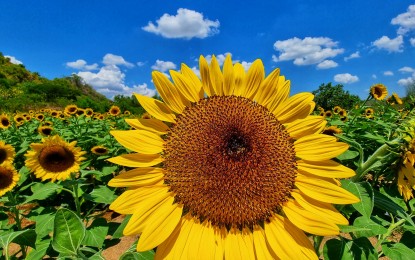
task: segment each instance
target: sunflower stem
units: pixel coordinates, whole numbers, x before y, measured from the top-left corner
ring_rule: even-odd
[[[349,131],[351,126],[353,125],[354,121],[359,114],[356,113],[349,124],[348,124],[347,128],[346,133],[347,135]],[[370,93],[367,98],[362,104],[359,108],[358,111],[362,110],[361,109],[371,98],[372,97]]]
[[[17,204],[18,204],[15,198],[11,192],[9,191],[7,194],[9,200],[12,204],[12,211],[14,220],[15,220],[18,231],[20,231],[22,230],[22,226],[20,218],[20,212],[18,208],[17,209]],[[22,257],[25,258],[26,256],[26,246],[22,245],[20,245],[22,254]],[[9,259],[8,252],[8,248],[6,248],[5,251],[5,255],[6,259]]]
[[[385,143],[374,152],[356,171],[356,174],[352,179],[353,182],[359,181],[374,164],[379,161],[379,158],[383,156],[387,153],[389,146],[389,145]]]
[[[378,240],[375,246],[375,250],[376,249],[382,244],[384,240],[390,236],[394,230],[406,221],[405,219],[400,219],[400,220],[396,222],[391,224],[388,229],[386,233],[381,236]]]
[[[73,186],[73,191],[72,195],[73,195],[75,201],[76,211],[77,215],[81,218],[81,207],[79,198],[78,187],[78,183],[75,179],[75,184]]]
[[[315,235],[314,237],[313,235],[314,249],[315,251],[318,256],[320,256],[322,252],[321,252],[320,248],[322,241],[324,237],[323,236],[319,236]]]

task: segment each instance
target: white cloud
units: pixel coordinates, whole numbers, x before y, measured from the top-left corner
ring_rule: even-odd
[[[383,75],[388,76],[392,76],[395,74],[391,71],[385,71],[383,74]]]
[[[23,64],[20,60],[17,60],[14,56],[4,55],[4,57],[9,58],[11,63],[18,65]]]
[[[293,60],[294,65],[307,65],[318,64],[329,58],[333,58],[345,51],[341,48],[337,48],[338,42],[334,42],[332,39],[325,37],[305,37],[304,39],[300,39],[296,37],[285,40],[281,41],[276,41],[274,44],[274,49],[280,52],[279,56],[273,56],[273,61],[286,61]]]
[[[415,72],[413,72],[413,75],[412,73],[411,77],[404,78],[399,80],[398,81],[397,83],[402,86],[407,86],[415,83]]]
[[[383,36],[373,42],[371,44],[379,49],[383,49],[388,51],[389,52],[402,52],[403,50],[403,39],[402,35],[400,35],[393,39],[391,39],[387,36]]]
[[[89,71],[90,70],[94,70],[98,69],[98,64],[96,63],[89,65],[88,65],[86,61],[82,59],[78,59],[78,60],[71,62],[67,62],[66,65],[68,67],[79,70],[85,70]]]
[[[345,84],[357,82],[360,79],[356,76],[352,75],[348,73],[344,73],[342,74],[338,74],[334,76],[334,81]]]
[[[177,11],[177,15],[170,15],[166,13],[161,16],[156,22],[157,25],[150,21],[147,26],[141,28],[144,30],[151,33],[155,33],[156,35],[160,35],[166,38],[181,38],[190,39],[195,37],[202,39],[213,35],[218,33],[220,24],[218,20],[212,21],[203,17],[203,14],[195,11],[183,8],[179,8]]]
[[[398,34],[404,34],[410,31],[415,29],[415,5],[410,5],[407,10],[407,12],[400,14],[396,17],[391,20],[391,24],[400,26],[398,30]]]
[[[414,48],[415,46],[415,38],[410,38],[410,43]]]
[[[215,57],[218,62],[220,66],[222,66],[225,60],[227,55],[231,55],[231,56],[233,55],[229,52],[227,52],[227,53],[215,55]],[[210,63],[212,59],[212,55],[208,55],[204,56],[204,57],[208,63]],[[237,61],[232,61],[235,62]]]
[[[407,66],[403,67],[398,70],[403,73],[411,73],[415,72],[415,69]]]
[[[126,68],[131,68],[135,65],[131,63],[126,61],[122,56],[112,54],[108,53],[103,58],[103,59],[102,63],[106,65],[120,65],[128,67]]]
[[[360,58],[360,54],[358,50],[357,52],[353,53],[347,57],[344,58],[345,61],[347,61],[351,59]]]
[[[338,63],[337,63],[332,60],[325,60],[321,62],[317,65],[317,69],[328,69],[333,68],[338,66]]]
[[[165,61],[159,60],[157,59],[155,64],[151,66],[151,69],[156,70],[162,72],[166,72],[170,70],[176,69],[177,65],[170,61]]]
[[[251,66],[253,62],[249,62],[243,61],[241,62],[240,62],[243,67],[244,67],[245,71],[248,71]]]
[[[145,65],[145,62],[142,62],[140,61],[135,64],[139,67],[141,67]]]

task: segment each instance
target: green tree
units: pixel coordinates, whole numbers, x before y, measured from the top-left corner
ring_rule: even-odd
[[[361,101],[357,95],[353,95],[349,93],[349,91],[344,90],[343,85],[339,84],[333,86],[331,82],[327,84],[321,84],[318,89],[312,92],[315,96],[314,100],[316,103],[316,107],[320,106],[326,110],[332,110],[335,106],[339,106],[347,110],[352,108],[357,103]]]

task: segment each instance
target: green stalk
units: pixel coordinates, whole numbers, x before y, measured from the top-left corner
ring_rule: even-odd
[[[376,242],[375,249],[376,249],[383,243],[385,239],[391,235],[393,231],[394,230],[406,221],[405,219],[400,219],[398,222],[394,223],[391,224],[388,229],[386,233],[382,235],[380,239],[378,239],[377,244]]]
[[[356,113],[348,125],[346,132],[346,136],[347,135],[350,129],[350,128],[353,124],[353,123],[358,115],[357,113]],[[362,104],[359,108],[359,112],[361,108],[362,107],[366,104],[368,100],[370,100],[372,96],[371,95],[370,93],[367,98]]]
[[[11,192],[7,192],[7,195],[9,200],[12,204],[13,205],[11,209],[12,209],[13,216],[15,220],[18,230],[19,231],[23,230],[22,229],[22,227],[20,217],[20,213],[18,208],[17,207],[17,202],[15,198]],[[25,258],[26,256],[26,246],[22,245],[20,245],[22,254],[22,257]],[[9,259],[8,252],[8,245],[6,249],[5,248],[5,253],[6,259]]]
[[[380,147],[369,157],[367,161],[363,163],[363,165],[356,170],[356,174],[352,179],[353,182],[359,181],[363,176],[370,168],[371,166],[379,160],[379,157],[381,157],[385,155],[388,151],[389,146],[385,143]]]
[[[78,183],[79,182],[75,181],[75,185],[73,185],[73,194],[72,192],[75,201],[76,211],[77,215],[81,218],[81,207],[79,198],[78,189]]]

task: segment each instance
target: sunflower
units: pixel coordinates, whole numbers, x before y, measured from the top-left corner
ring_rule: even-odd
[[[0,165],[4,163],[13,163],[14,158],[16,154],[13,146],[5,143],[6,142],[0,141]]]
[[[371,96],[377,100],[381,100],[385,99],[388,93],[387,89],[385,85],[378,83],[380,84],[375,84],[371,86],[370,91]]]
[[[68,115],[72,115],[76,114],[76,113],[78,109],[78,107],[77,106],[72,104],[73,105],[67,105],[64,110],[64,113]]]
[[[324,112],[324,117],[328,117],[331,118],[333,114],[332,111],[328,110]]]
[[[5,114],[1,114],[0,117],[0,128],[2,129],[6,129],[10,127],[11,125],[11,123],[8,116]]]
[[[115,116],[119,115],[121,111],[119,107],[114,105],[109,109],[109,112],[108,110],[109,115]]]
[[[53,127],[45,125],[44,125],[38,128],[39,135],[40,134],[44,136],[50,136],[52,134],[53,128]]]
[[[338,127],[334,125],[332,126],[326,127],[323,131],[322,133],[327,135],[334,136],[335,134],[339,134],[342,133],[342,129],[338,128]]]
[[[141,118],[144,119],[150,119],[153,117],[148,113],[146,112],[142,114]]]
[[[106,147],[102,146],[95,146],[91,148],[91,152],[97,155],[104,155],[108,153],[108,149]]]
[[[342,122],[346,122],[348,119],[348,117],[346,116],[344,117],[340,117],[340,119]]]
[[[345,109],[341,109],[338,113],[340,117],[344,117],[347,116],[347,111]]]
[[[387,102],[391,104],[392,105],[397,104],[402,105],[403,103],[403,102],[399,96],[397,95],[399,94],[394,93],[393,92],[391,96],[387,98]]]
[[[43,121],[45,118],[44,114],[38,113],[40,114],[36,114],[35,117],[38,121]]]
[[[50,113],[51,116],[57,118],[58,118],[61,112],[56,110],[52,110]]]
[[[0,197],[4,195],[7,192],[13,189],[16,185],[19,180],[20,176],[15,169],[12,164],[8,163],[2,163],[4,164],[0,164]]]
[[[335,106],[333,109],[333,113],[336,114],[337,114],[343,109],[339,106]]]
[[[16,114],[14,117],[14,122],[15,120],[16,125],[20,126],[21,125],[25,122],[25,118],[20,114]]]
[[[51,181],[61,180],[65,180],[69,178],[71,173],[79,171],[80,167],[80,162],[86,158],[82,157],[85,153],[79,147],[75,147],[76,141],[69,143],[65,142],[60,136],[53,136],[42,139],[42,143],[34,143],[30,144],[31,150],[26,153],[26,158],[25,164],[37,177],[43,179],[41,180],[51,179]]]
[[[129,110],[125,110],[123,114],[129,116],[127,115],[131,115],[131,112]]]
[[[141,234],[137,246],[137,251],[145,251],[157,247],[155,259],[196,259],[203,255],[206,259],[217,258],[260,258],[264,259],[279,258],[295,259],[302,258],[318,258],[305,232],[322,236],[338,234],[340,229],[336,224],[348,225],[347,221],[330,203],[345,204],[359,202],[355,196],[338,186],[336,178],[345,178],[355,175],[352,170],[331,160],[348,149],[348,145],[336,141],[335,137],[320,134],[327,122],[321,116],[309,116],[314,109],[313,94],[301,93],[289,97],[290,83],[275,69],[266,79],[262,60],[256,60],[247,73],[239,62],[233,65],[230,56],[226,58],[222,72],[214,56],[209,66],[202,55],[200,61],[201,81],[189,67],[183,64],[179,72],[171,71],[172,82],[161,72],[152,72],[153,81],[164,102],[145,96],[134,94],[142,106],[154,119],[126,119],[127,124],[139,130],[110,131],[119,143],[134,152],[109,159],[113,163],[136,168],[116,176],[108,184],[113,187],[129,187],[126,191],[111,204],[110,208],[122,214],[133,214],[124,230],[125,235]]]
[[[92,117],[94,113],[93,109],[91,108],[86,108],[84,112],[84,114],[88,117]]]
[[[374,109],[372,108],[366,108],[364,114],[367,116],[373,115],[374,113]]]

